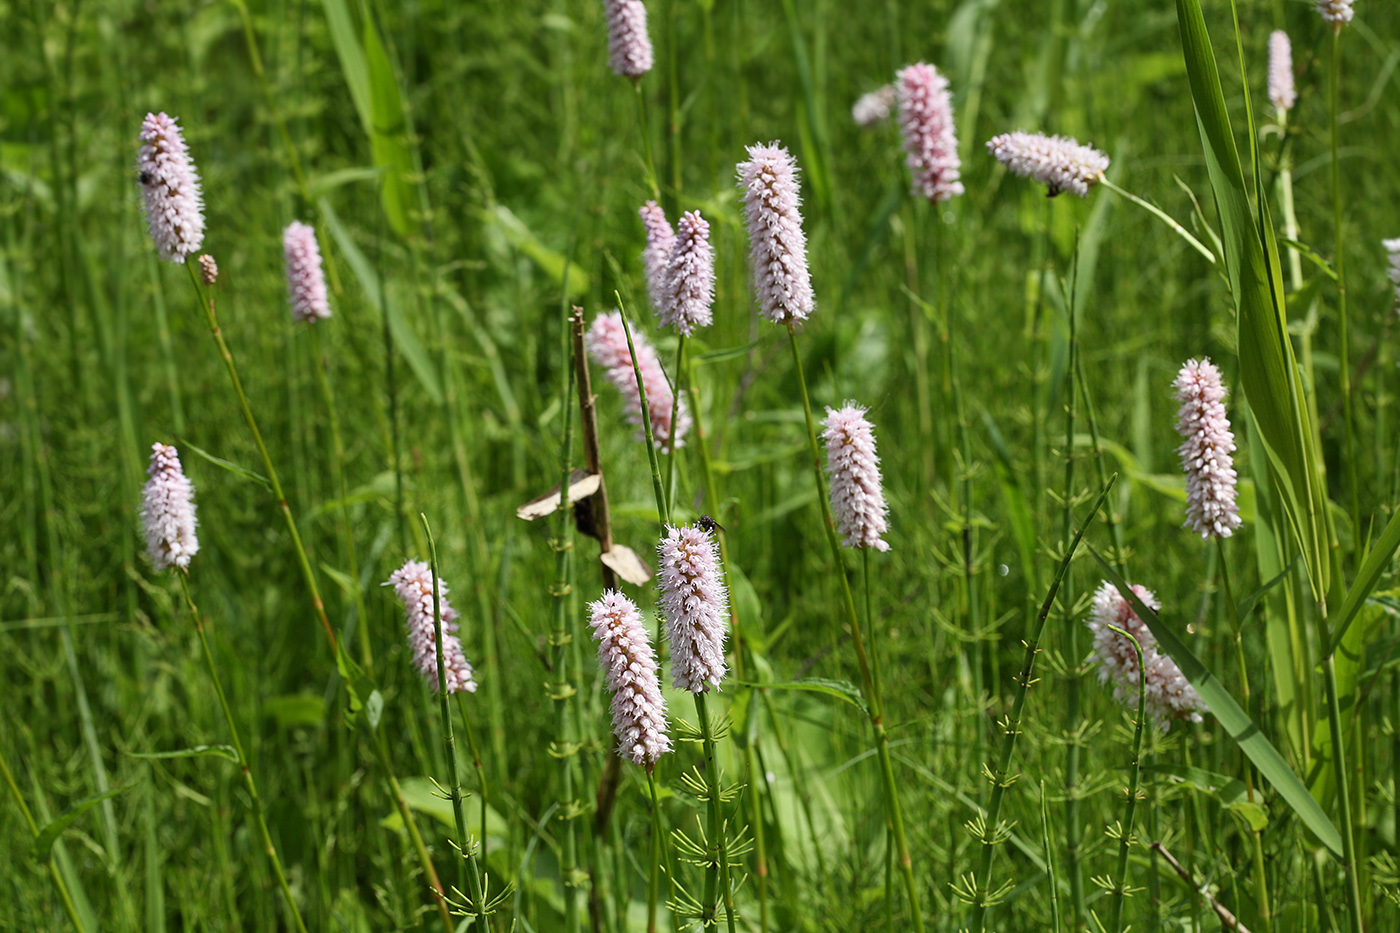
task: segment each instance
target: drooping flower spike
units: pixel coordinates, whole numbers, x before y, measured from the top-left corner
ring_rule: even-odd
[[[862,128],[870,128],[886,120],[891,114],[896,98],[896,90],[894,84],[887,84],[876,90],[863,95],[852,105],[852,120]]]
[[[695,526],[667,526],[665,535],[658,547],[660,566],[658,576],[659,604],[666,623],[673,683],[677,689],[700,693],[721,685],[726,672],[724,645],[728,623],[728,590],[723,578],[716,541],[711,532]]]
[[[606,377],[624,396],[627,420],[638,428],[638,440],[645,437],[640,394],[620,313],[616,311],[596,317],[585,338],[585,344],[593,361],[604,369]],[[634,331],[632,335],[638,363],[647,397],[647,406],[656,446],[670,450],[674,437],[675,447],[681,447],[692,422],[685,399],[681,397],[677,413],[676,424],[672,425],[672,408],[675,403],[675,395],[654,349],[641,333]]]
[[[642,253],[643,268],[648,295],[654,311],[660,316],[665,313],[667,268],[675,242],[676,235],[662,208],[654,201],[649,200],[638,210],[645,230],[646,245]]]
[[[589,604],[590,622],[594,638],[598,643],[598,661],[607,678],[609,691],[613,694],[611,708],[619,755],[650,769],[672,746],[666,731],[666,707],[659,683],[657,660],[640,612],[634,602],[619,592],[609,590],[598,600]]]
[[[1268,98],[1279,114],[1286,114],[1294,105],[1297,97],[1295,88],[1291,50],[1291,44],[1287,33],[1281,30],[1271,33],[1269,43],[1268,76]]]
[[[1187,480],[1187,525],[1206,538],[1214,536],[1229,537],[1241,524],[1236,498],[1237,474],[1233,467],[1232,454],[1236,447],[1223,401],[1226,393],[1218,369],[1207,359],[1189,360],[1181,369],[1174,383],[1180,408],[1177,430],[1185,440],[1178,450]]]
[[[186,569],[199,548],[196,532],[196,520],[193,500],[194,488],[184,473],[176,448],[155,442],[152,449],[148,471],[149,478],[143,489],[142,518],[147,551],[157,570],[173,567]]]
[[[436,648],[436,627],[431,568],[428,562],[407,560],[401,568],[393,573],[385,585],[392,585],[405,608],[407,638],[414,665],[430,688],[435,692],[440,688]],[[472,667],[465,657],[459,638],[454,634],[458,629],[458,614],[448,601],[448,586],[438,578],[438,599],[443,635],[442,650],[445,668],[446,693],[455,693],[460,691],[475,692],[477,688]]]
[[[1139,688],[1139,660],[1131,640],[1115,631],[1115,627],[1132,635],[1141,647],[1145,686],[1144,705],[1146,714],[1166,732],[1175,721],[1201,722],[1201,712],[1208,708],[1170,657],[1161,652],[1155,637],[1113,584],[1104,581],[1095,593],[1091,613],[1086,623],[1094,636],[1094,651],[1101,665],[1100,682],[1113,681],[1115,697],[1127,705],[1136,706]],[[1141,601],[1155,612],[1160,609],[1160,603],[1152,592],[1135,584],[1131,588]]]
[[[653,49],[648,35],[646,9],[641,0],[603,0],[608,25],[610,65],[615,74],[635,81],[651,70],[653,66]]]
[[[806,320],[815,308],[806,253],[806,239],[802,227],[796,162],[787,149],[776,143],[746,147],[750,159],[737,164],[738,181],[744,197],[746,226],[750,242],[750,261],[760,313],[773,323],[784,324]]]
[[[143,121],[140,133],[141,144],[137,164],[138,180],[142,191],[144,211],[150,235],[161,256],[172,262],[181,263],[198,251],[203,241],[205,225],[202,195],[197,172],[191,160],[181,131],[175,119],[163,113],[148,113]]]
[[[678,222],[675,239],[666,267],[664,302],[660,319],[663,326],[673,326],[682,335],[691,336],[697,328],[711,325],[715,289],[714,254],[709,238],[710,226],[697,210],[684,214]]]
[[[991,154],[1017,175],[1030,178],[1047,186],[1052,197],[1064,191],[1069,191],[1086,198],[1089,190],[1100,182],[1110,163],[1109,157],[1090,146],[1080,144],[1072,138],[1018,131],[993,137],[986,145]]]
[[[865,409],[849,401],[841,409],[828,408],[822,436],[827,455],[827,471],[833,515],[845,546],[886,551],[890,547],[883,537],[888,528],[888,508],[884,499],[873,427],[865,417]]]
[[[284,252],[286,277],[291,310],[294,318],[300,323],[311,323],[331,317],[322,265],[322,259],[314,228],[294,220],[284,231]]]
[[[963,193],[951,99],[946,78],[932,65],[918,63],[902,69],[897,76],[899,115],[907,164],[912,174],[914,193],[936,204]]]

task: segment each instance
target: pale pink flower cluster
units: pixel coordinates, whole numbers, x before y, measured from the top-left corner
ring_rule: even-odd
[[[218,268],[216,260],[210,255],[206,253],[198,256],[198,261],[201,273],[201,279],[206,286],[212,286],[217,283],[218,275]]]
[[[1181,369],[1174,383],[1180,408],[1177,431],[1185,439],[1178,451],[1187,480],[1187,525],[1206,538],[1214,536],[1229,537],[1241,524],[1236,498],[1237,474],[1233,467],[1232,454],[1236,447],[1223,401],[1226,393],[1218,369],[1207,359],[1189,360]]]
[[[138,179],[142,190],[144,210],[151,238],[163,258],[179,264],[197,252],[203,242],[204,230],[203,202],[198,175],[192,163],[180,129],[175,119],[163,113],[148,113],[143,121],[140,133],[141,144],[137,160]]]
[[[796,163],[786,148],[776,143],[746,147],[750,159],[737,164],[738,181],[744,193],[746,225],[750,241],[750,260],[760,312],[770,321],[781,324],[805,320],[813,311],[814,301],[806,253],[806,240],[802,225]]]
[[[646,9],[641,0],[603,0],[608,24],[609,38],[610,66],[617,75],[637,80],[653,68],[653,49],[648,35]]]
[[[907,164],[913,176],[913,192],[936,204],[963,193],[952,106],[947,79],[932,65],[918,63],[902,69],[897,76],[899,113]]]
[[[1395,289],[1397,309],[1400,309],[1400,238],[1382,240],[1382,245],[1387,251],[1389,260],[1388,277]]]
[[[407,560],[401,568],[393,573],[385,585],[392,585],[405,607],[407,638],[415,666],[428,685],[435,691],[440,687],[436,648],[436,630],[431,567],[427,562]],[[446,693],[455,693],[460,691],[475,692],[477,688],[472,667],[465,657],[459,638],[454,634],[458,629],[458,612],[448,603],[448,586],[438,578],[438,606],[443,634],[442,650],[445,667]]]
[[[604,368],[606,377],[624,396],[628,421],[639,428],[638,439],[645,438],[640,395],[620,312],[615,311],[597,317],[586,335],[585,343],[594,362]],[[674,436],[676,448],[682,445],[691,423],[691,419],[685,399],[680,399],[675,426],[671,420],[675,396],[655,351],[640,333],[633,332],[633,341],[646,395],[654,442],[659,447],[670,450]]]
[[[884,121],[890,116],[896,100],[896,90],[894,84],[887,84],[876,90],[862,95],[852,107],[852,119],[861,128],[870,128]]]
[[[666,623],[674,687],[696,693],[706,692],[712,686],[719,688],[726,672],[724,647],[728,616],[728,591],[723,579],[716,542],[711,533],[694,526],[667,526],[665,536],[658,546],[660,565],[658,576],[659,604]]]
[[[322,259],[314,228],[294,220],[284,231],[284,251],[287,286],[293,316],[298,322],[312,323],[331,317],[322,265]]]
[[[888,508],[884,499],[873,427],[865,417],[865,409],[850,401],[837,411],[828,407],[822,436],[826,450],[831,503],[838,530],[845,546],[886,551],[890,547],[883,537],[888,528]]]
[[[143,489],[142,515],[147,551],[157,570],[173,567],[185,569],[199,549],[193,500],[194,488],[184,473],[176,448],[155,442],[152,447],[148,471],[149,478]]]
[[[649,300],[657,314],[662,316],[665,305],[667,267],[672,250],[675,244],[675,233],[663,210],[655,201],[649,200],[638,210],[645,230],[646,245],[641,255]]]
[[[1202,722],[1200,712],[1207,707],[1172,659],[1160,651],[1155,637],[1114,585],[1105,580],[1094,594],[1092,608],[1087,624],[1094,636],[1094,651],[1101,664],[1100,682],[1113,681],[1116,699],[1128,705],[1136,707],[1139,688],[1139,659],[1131,640],[1115,631],[1110,626],[1129,633],[1136,639],[1142,651],[1142,669],[1145,681],[1144,706],[1148,716],[1166,732],[1174,721]],[[1160,603],[1152,592],[1135,584],[1131,589],[1141,601],[1155,612],[1160,609]]]
[[[1069,191],[1086,198],[1089,190],[1100,182],[1111,161],[1106,155],[1090,146],[1080,144],[1072,138],[1016,131],[991,138],[986,145],[989,151],[1012,172],[1047,185],[1052,197],[1064,191]]]
[[[1326,23],[1339,32],[1341,28],[1352,20],[1354,13],[1352,8],[1354,0],[1317,0],[1317,11]]]
[[[665,289],[660,319],[663,326],[674,326],[679,333],[690,337],[697,328],[711,325],[715,289],[714,253],[709,238],[710,226],[697,210],[684,213],[677,225],[675,241],[666,266]]]
[[[1295,88],[1290,40],[1286,32],[1278,30],[1271,33],[1269,42],[1268,77],[1268,98],[1278,112],[1285,113],[1293,107],[1297,97]]]
[[[659,683],[657,660],[638,607],[627,596],[609,589],[602,597],[589,605],[593,637],[598,641],[598,661],[607,676],[609,690],[613,695],[611,707],[614,733],[618,741],[618,754],[650,769],[672,746],[666,731],[666,707]]]

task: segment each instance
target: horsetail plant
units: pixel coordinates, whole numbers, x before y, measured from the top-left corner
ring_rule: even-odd
[[[231,737],[234,755],[250,799],[264,850],[268,856],[289,911],[298,930],[305,933],[307,928],[289,885],[279,855],[270,835],[260,795],[235,721],[215,665],[203,622],[189,589],[188,568],[199,547],[195,532],[194,487],[185,475],[176,448],[155,442],[152,447],[148,480],[143,491],[142,513],[148,554],[157,570],[172,569],[178,570],[181,589],[199,638],[203,656]]]
[[[1128,883],[1129,859],[1131,848],[1135,843],[1133,832],[1135,810],[1140,797],[1139,785],[1141,756],[1149,675],[1143,648],[1136,633],[1105,622],[1105,630],[1129,645],[1136,656],[1137,686],[1137,700],[1134,717],[1134,732],[1128,785],[1125,789],[1125,809],[1122,821],[1109,831],[1109,836],[1116,836],[1119,844],[1116,871],[1113,879],[1095,878],[1095,882],[1113,897],[1108,930],[1112,933],[1120,933],[1124,930],[1123,909],[1125,900],[1131,893]],[[1140,631],[1147,631],[1138,619]],[[1105,582],[1104,587],[1111,589],[1112,585]]]

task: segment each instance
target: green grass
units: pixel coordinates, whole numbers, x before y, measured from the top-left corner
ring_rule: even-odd
[[[405,558],[427,559],[426,514],[481,688],[451,710],[462,786],[475,796],[469,722],[487,789],[462,807],[467,831],[487,823],[485,873],[491,894],[514,886],[491,920],[494,930],[565,930],[569,890],[583,928],[645,929],[652,807],[645,772],[626,763],[610,823],[595,832],[595,797],[612,741],[584,605],[601,593],[593,540],[557,553],[558,519],[523,523],[513,512],[559,480],[565,416],[575,419],[560,311],[578,303],[591,317],[613,307],[615,291],[670,368],[676,340],[647,311],[637,207],[652,195],[634,91],[608,70],[603,4],[257,4],[247,11],[268,87],[255,74],[238,6],[0,3],[0,931],[293,929],[236,763],[217,755],[140,757],[232,742],[177,580],[152,570],[136,514],[149,444],[175,443],[197,490],[201,547],[188,576],[288,881],[313,931],[444,929],[367,724],[381,699],[377,730],[438,875],[460,877],[441,712],[404,650],[402,613],[383,581]],[[1120,476],[1084,541],[1163,601],[1160,620],[1246,712],[1336,826],[1342,824],[1318,617],[1306,572],[1331,562],[1331,623],[1360,606],[1335,661],[1360,903],[1368,930],[1394,927],[1400,895],[1398,581],[1385,554],[1366,562],[1400,491],[1393,300],[1381,238],[1400,235],[1400,9],[1358,2],[1340,40],[1340,163],[1350,353],[1340,347],[1336,286],[1306,256],[1300,288],[1282,268],[1305,430],[1321,442],[1307,468],[1326,485],[1335,547],[1297,563],[1261,445],[1249,429],[1229,278],[1157,219],[1107,190],[1045,199],[1042,187],[1003,172],[983,141],[1009,129],[1060,131],[1113,157],[1109,176],[1210,243],[1222,234],[1173,4],[656,1],[647,4],[658,66],[641,83],[662,203],[672,218],[698,208],[712,223],[719,279],[714,325],[687,342],[710,441],[717,507],[694,444],[682,449],[674,519],[711,512],[728,530],[732,684],[711,699],[740,930],[913,929],[902,881],[890,868],[875,740],[807,451],[797,371],[783,330],[754,314],[740,201],[732,177],[746,144],[781,139],[801,165],[817,312],[796,338],[816,414],[851,397],[871,408],[890,502],[892,551],[871,555],[874,661],[925,928],[953,932],[969,925],[984,838],[995,838],[987,929],[1076,929],[1076,872],[1087,908],[1108,925],[1133,721],[1080,656],[1088,598],[1106,575],[1082,547],[1049,614],[999,815],[1010,835],[968,828],[989,798],[1029,632],[1077,522],[1108,475]],[[1260,836],[1273,930],[1347,930],[1353,907],[1339,860],[1230,738],[1241,723],[1146,729],[1123,918],[1136,930],[1218,930],[1209,906],[1147,847],[1158,841],[1254,933],[1267,929],[1255,888],[1253,819]],[[155,258],[140,212],[134,165],[140,119],[149,109],[178,115],[203,180],[216,310],[296,521],[332,627],[356,666],[337,665],[186,271]],[[1230,386],[1240,478],[1257,484],[1255,514],[1224,544],[1238,601],[1285,572],[1242,621],[1246,703],[1218,555],[1183,526],[1171,379],[1186,358],[1211,355]],[[1327,31],[1308,3],[1242,1],[1238,7],[1254,120],[1266,123],[1265,46],[1272,28],[1288,28],[1298,72],[1299,102],[1289,119],[1298,237],[1335,268]],[[934,62],[951,79],[967,194],[937,209],[910,198],[896,125],[861,131],[848,106],[912,60]],[[616,394],[594,371],[614,536],[650,562],[659,533],[650,466]],[[282,278],[281,231],[294,218],[317,225],[336,314],[313,337],[291,322]],[[682,776],[702,762],[700,744],[682,740],[657,768],[665,863],[698,899],[706,873],[685,862],[670,831],[701,834],[707,802]],[[1224,3],[1205,4],[1244,194],[1255,192],[1233,19]],[[1279,237],[1278,136],[1259,137],[1262,183]],[[99,794],[58,837],[51,862],[31,852],[35,831]],[[1350,362],[1355,460],[1348,461],[1340,361]],[[1078,746],[1076,815],[1066,820],[1067,745]],[[592,881],[563,885],[568,836]],[[337,443],[314,367],[319,356],[338,417]],[[671,715],[695,725],[690,698],[667,689]],[[861,559],[845,555],[852,588],[861,586]]]

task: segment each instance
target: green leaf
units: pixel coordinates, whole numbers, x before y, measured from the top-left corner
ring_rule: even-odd
[[[351,13],[346,0],[323,0],[323,6],[332,39],[348,89],[367,135],[372,132],[368,70],[363,50],[358,40]]]
[[[242,763],[234,746],[223,744],[197,746],[185,749],[162,752],[143,753],[127,752],[128,757],[143,759],[176,759],[200,757],[220,757],[237,764]]]
[[[408,177],[413,170],[412,154],[408,144],[408,129],[404,105],[393,67],[373,22],[367,18],[363,30],[365,58],[368,74],[371,149],[375,166],[383,171],[381,201],[390,227],[402,238],[411,232],[409,212],[414,192]]]
[[[1400,509],[1390,519],[1379,538],[1367,554],[1335,619],[1333,639],[1329,649],[1334,652],[1341,646],[1358,612],[1379,581],[1380,577],[1390,564],[1400,543]]]
[[[564,255],[544,245],[536,236],[508,207],[498,204],[492,209],[479,211],[478,215],[482,221],[497,227],[509,242],[534,262],[556,285],[563,287],[566,283],[569,298],[579,298],[589,291],[589,278],[586,272],[575,263],[570,263]]]
[[[1259,203],[1262,224],[1256,223],[1226,107],[1219,76],[1199,0],[1177,0],[1177,10],[1182,44],[1207,166],[1220,218],[1227,274],[1238,311],[1237,334],[1241,384],[1279,488],[1290,527],[1298,541],[1316,598],[1325,598],[1331,586],[1332,538],[1323,485],[1300,381],[1287,331],[1280,264],[1266,205]]]
[[[1017,470],[1005,441],[996,423],[987,411],[983,409],[982,417],[992,449],[996,457],[994,464],[1022,567],[1023,576],[1028,586],[1035,590],[1039,588],[1034,559],[1037,547],[1037,537],[1024,491],[1021,487]]]
[[[698,366],[718,363],[744,357],[760,345],[761,341],[756,341],[746,345],[709,351],[691,358],[687,355],[692,365]]]
[[[1167,776],[1215,798],[1223,807],[1241,817],[1253,831],[1261,831],[1268,825],[1267,812],[1260,803],[1250,801],[1248,789],[1244,782],[1221,774],[1194,767],[1167,765],[1142,767],[1143,773]]]
[[[61,815],[44,826],[35,837],[30,850],[31,857],[41,865],[49,861],[54,844],[63,831],[69,827],[77,818],[103,801],[127,790],[136,785],[128,785],[83,799]]]
[[[1262,777],[1267,780],[1319,841],[1340,858],[1342,854],[1341,837],[1336,828],[1302,781],[1216,677],[1205,667],[1176,635],[1129,587],[1097,550],[1090,546],[1090,551],[1099,563],[1105,576],[1131,605],[1157,640],[1161,648],[1178,666],[1228,734],[1255,765]]]
[[[264,702],[262,708],[263,714],[274,719],[280,728],[315,727],[325,722],[327,708],[324,700],[320,695],[307,693],[297,693],[272,697]]]
[[[816,678],[810,678],[802,680],[776,683],[735,681],[735,685],[768,689],[792,690],[819,693],[839,699],[856,707],[868,714],[868,708],[859,688],[847,681]]]
[[[310,194],[313,199],[319,200],[338,187],[357,182],[377,180],[382,173],[379,169],[370,167],[358,167],[333,171],[311,179],[309,183]]]
[[[271,491],[271,485],[267,478],[253,471],[247,469],[227,460],[215,456],[184,439],[180,439],[181,445],[188,448],[207,461],[234,474],[261,484],[266,489]]]

